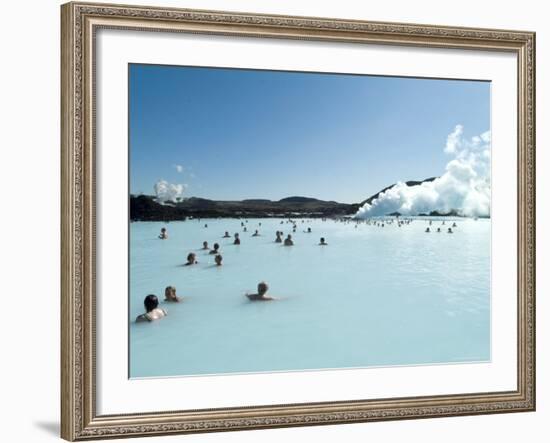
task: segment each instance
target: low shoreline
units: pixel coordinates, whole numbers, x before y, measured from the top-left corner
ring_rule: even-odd
[[[359,208],[359,204],[348,204],[302,197],[291,197],[277,201],[263,200],[219,201],[196,198],[192,198],[176,203],[159,203],[151,196],[130,196],[130,221],[181,221],[193,218],[291,218],[322,218],[353,217]]]
[[[190,219],[267,219],[271,218],[294,219],[336,219],[363,220],[355,217],[361,204],[350,204],[326,201],[302,197],[292,197],[278,201],[263,200],[219,201],[193,198],[176,203],[160,204],[151,196],[130,196],[130,222],[155,222],[184,221]],[[425,218],[435,217],[442,218],[477,218],[462,216],[456,211],[450,211],[446,213],[431,211],[432,212],[418,214],[413,216],[403,215],[396,212],[371,218]],[[491,217],[476,217],[482,219],[487,219]]]

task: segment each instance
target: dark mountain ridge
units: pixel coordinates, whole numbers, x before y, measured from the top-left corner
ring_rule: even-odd
[[[222,217],[226,218],[237,217],[257,218],[272,217],[318,217],[351,216],[357,212],[359,205],[326,201],[305,197],[290,197],[275,201],[264,199],[248,199],[240,201],[220,201],[193,197],[177,202],[166,202],[162,204],[156,201],[154,197],[145,195],[135,196],[131,195],[130,200],[130,219],[136,221],[184,220],[189,217],[213,218]]]
[[[162,204],[156,201],[155,197],[144,195],[130,195],[130,217],[132,221],[157,221],[184,220],[189,217],[216,218],[257,218],[280,217],[298,218],[303,217],[313,218],[324,217],[351,217],[366,203],[370,204],[383,193],[397,184],[391,184],[360,203],[349,204],[332,201],[326,201],[314,198],[301,196],[291,196],[275,201],[267,199],[246,199],[239,201],[223,201],[192,197],[176,202],[166,202]],[[418,216],[455,216],[459,213],[455,210],[442,214],[435,210]],[[434,180],[438,177],[431,177],[417,182],[413,180],[405,182],[407,186],[415,186]],[[398,212],[385,215],[392,216],[400,216]]]

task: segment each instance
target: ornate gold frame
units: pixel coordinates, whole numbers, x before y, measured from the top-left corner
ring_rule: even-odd
[[[81,3],[67,3],[61,7],[62,143],[62,218],[61,385],[61,436],[70,441],[102,438],[204,432],[373,421],[523,411],[533,411],[535,407],[535,34],[531,32],[495,30],[298,17]],[[94,73],[94,37],[96,29],[109,27],[121,29],[214,34],[294,39],[472,49],[511,52],[518,56],[518,246],[518,378],[516,391],[456,395],[236,408],[99,416],[95,412],[95,268]]]

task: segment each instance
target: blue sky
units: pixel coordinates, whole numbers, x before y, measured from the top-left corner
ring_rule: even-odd
[[[188,185],[184,195],[223,200],[236,200],[248,198],[266,198],[275,200],[294,195],[344,202],[358,202],[396,181],[417,180],[442,174],[450,158],[444,151],[446,140],[457,124],[463,125],[466,138],[490,130],[490,86],[488,82],[228,69],[143,65],[131,64],[129,71],[130,192],[154,195],[154,184],[159,180]]]

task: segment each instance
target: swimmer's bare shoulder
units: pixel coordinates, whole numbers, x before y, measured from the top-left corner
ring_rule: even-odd
[[[148,322],[151,321],[147,316],[147,314],[141,314],[137,316],[135,322],[136,320],[136,323]]]
[[[278,300],[281,298],[270,296],[266,296],[268,295],[262,296],[260,295],[256,293],[257,294],[252,294],[246,293],[245,295],[249,300],[254,301],[271,301]]]
[[[138,323],[143,322],[152,322],[152,321],[160,319],[168,315],[167,311],[163,309],[159,308],[156,308],[156,309],[150,312],[143,314],[139,315],[136,319],[137,324]]]

